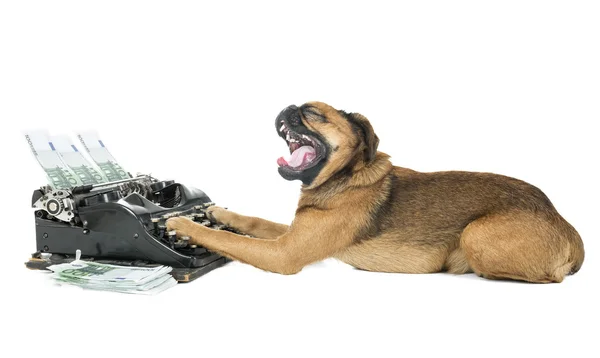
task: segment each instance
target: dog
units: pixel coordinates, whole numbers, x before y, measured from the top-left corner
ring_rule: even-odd
[[[212,221],[224,224],[248,235],[210,229],[183,217],[170,218],[166,223],[169,230],[174,230],[178,236],[189,236],[191,242],[232,259],[249,264],[261,269],[282,274],[296,274],[307,265],[331,257],[336,258],[358,269],[379,272],[410,273],[432,273],[444,271],[455,274],[474,273],[484,278],[517,280],[538,283],[561,282],[567,274],[579,271],[584,259],[584,246],[578,232],[559,214],[545,194],[534,186],[516,179],[496,174],[454,171],[425,173],[392,165],[388,155],[377,151],[379,140],[366,116],[356,113],[348,113],[320,102],[310,102],[298,107],[293,105],[286,108],[277,116],[275,124],[278,135],[286,141],[292,155],[278,159],[279,172],[284,179],[302,181],[301,195],[293,222],[289,226],[254,217],[248,217],[214,206],[206,210]]]

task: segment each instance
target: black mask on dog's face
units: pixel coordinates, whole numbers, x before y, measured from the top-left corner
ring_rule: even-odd
[[[279,157],[278,162],[280,175],[287,180],[301,180],[303,184],[310,185],[322,170],[327,161],[329,150],[327,143],[320,134],[308,129],[304,122],[305,121],[313,120],[313,117],[325,119],[309,105],[304,105],[300,107],[292,105],[283,110],[277,117],[275,123],[279,136],[285,139],[290,151],[290,156],[286,157]]]

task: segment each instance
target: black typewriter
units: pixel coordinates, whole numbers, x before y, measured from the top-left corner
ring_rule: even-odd
[[[214,204],[204,192],[172,181],[160,181],[148,175],[140,175],[132,178],[99,184],[78,186],[67,190],[44,187],[33,192],[32,203],[35,215],[37,250],[26,264],[31,269],[42,269],[54,264],[71,261],[75,258],[75,252],[79,249],[83,259],[122,265],[144,266],[161,264],[173,267],[172,275],[180,282],[187,282],[227,263],[228,259],[201,247],[191,244],[188,237],[177,237],[166,229],[165,222],[169,217],[186,216],[202,225],[218,230],[234,230],[212,222],[207,218],[205,210]]]

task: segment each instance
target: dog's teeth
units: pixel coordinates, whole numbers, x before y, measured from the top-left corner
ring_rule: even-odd
[[[282,132],[286,129],[285,124],[282,124],[282,125],[279,131]]]
[[[289,143],[291,140],[289,133],[287,133],[286,138],[286,139]]]

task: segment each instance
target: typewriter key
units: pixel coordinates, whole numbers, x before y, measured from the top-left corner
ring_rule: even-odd
[[[183,248],[189,245],[188,244],[186,241],[184,241],[178,240],[178,241],[174,243],[174,248]]]
[[[153,229],[158,232],[160,227],[159,225],[160,219],[156,218],[152,218],[151,221],[153,225]]]

